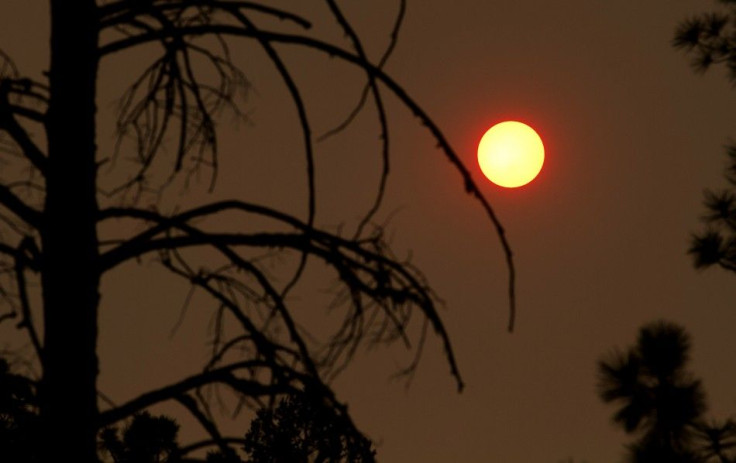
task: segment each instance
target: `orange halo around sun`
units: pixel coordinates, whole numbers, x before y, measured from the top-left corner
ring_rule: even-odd
[[[528,184],[538,175],[544,162],[544,148],[541,138],[532,128],[523,123],[515,121],[506,121],[495,125],[486,132],[481,139],[478,148],[478,161],[483,174],[492,182],[500,186],[508,188],[515,188]]]

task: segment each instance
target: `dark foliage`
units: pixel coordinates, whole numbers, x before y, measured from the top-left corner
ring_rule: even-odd
[[[147,412],[143,412],[134,416],[131,422],[122,431],[122,435],[116,427],[106,428],[100,432],[100,446],[102,451],[110,455],[114,463],[177,463],[181,461],[177,442],[178,426],[173,419],[163,416],[155,417]]]
[[[697,72],[704,72],[715,65],[724,65],[728,72],[728,78],[736,84],[736,23],[734,19],[736,11],[736,3],[732,0],[718,0],[725,7],[723,11],[704,13],[694,16],[683,21],[677,26],[672,44],[675,48],[682,49],[691,54],[692,58],[691,64]]]
[[[375,459],[371,442],[360,434],[353,434],[329,408],[298,397],[290,397],[281,401],[275,409],[261,409],[245,437],[245,450],[252,463],[293,463],[322,462],[373,463]]]
[[[698,421],[705,410],[704,395],[699,381],[694,378],[685,368],[689,357],[690,342],[683,329],[667,322],[658,322],[645,326],[640,330],[636,345],[623,352],[615,351],[605,359],[599,362],[599,396],[606,402],[619,403],[620,407],[614,416],[614,421],[628,432],[641,435],[631,446],[631,461],[637,463],[652,461],[693,461],[690,448],[693,435],[692,426]]]
[[[7,360],[0,358],[0,453],[2,460],[18,463],[32,462],[32,458],[35,434],[38,419],[37,410],[36,386],[34,382],[28,378],[11,372]]]
[[[693,257],[696,268],[705,268],[715,265],[736,273],[736,175],[736,146],[731,145],[727,148],[728,161],[726,178],[729,186],[718,191],[706,190],[704,204],[707,212],[701,217],[707,228],[703,231],[693,235],[689,252]]]
[[[613,417],[614,422],[636,438],[628,446],[628,461],[635,463],[667,462],[672,463],[728,463],[736,461],[736,454],[732,451],[736,445],[736,427],[730,419],[723,423],[707,422],[704,417],[706,409],[704,392],[700,381],[687,370],[691,340],[683,328],[670,322],[661,321],[642,326],[635,345],[624,351],[615,350],[598,363],[598,392],[604,402],[618,404],[619,408]]]
[[[727,161],[725,172],[727,187],[717,190],[706,190],[704,202],[706,213],[701,217],[706,226],[704,230],[693,235],[688,253],[692,255],[696,268],[705,268],[715,265],[736,273],[736,145],[731,143],[726,147]],[[676,29],[673,46],[686,52],[692,57],[691,65],[699,73],[705,72],[714,66],[722,66],[726,68],[729,80],[736,85],[736,3],[732,0],[720,0],[724,10],[694,16],[681,22]]]

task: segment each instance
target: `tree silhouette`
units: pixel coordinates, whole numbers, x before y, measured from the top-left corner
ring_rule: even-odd
[[[331,411],[347,436],[360,434],[327,382],[349,363],[360,344],[404,342],[419,354],[429,332],[436,333],[459,389],[463,385],[448,336],[435,307],[435,295],[417,268],[394,257],[374,217],[381,204],[389,174],[390,132],[383,98],[390,96],[408,108],[433,136],[441,152],[459,172],[466,191],[480,203],[500,239],[507,259],[512,328],[514,273],[510,250],[495,214],[439,128],[398,83],[382,70],[395,41],[406,5],[401,0],[390,47],[376,62],[369,58],[357,33],[334,0],[325,0],[319,14],[328,14],[344,33],[344,40],[333,43],[321,38],[304,13],[280,9],[267,3],[231,0],[50,0],[50,65],[42,76],[24,76],[7,55],[0,53],[0,129],[4,167],[0,183],[0,262],[5,323],[15,317],[31,344],[41,376],[37,386],[38,427],[29,459],[46,462],[62,458],[80,462],[97,462],[97,433],[163,402],[177,402],[201,424],[209,440],[186,449],[217,448],[227,456],[237,441],[222,435],[202,389],[220,385],[253,409],[273,407],[281,396],[309,394],[310,400]],[[210,298],[216,323],[211,360],[181,381],[158,387],[118,405],[98,402],[98,316],[101,309],[100,280],[105,274],[129,261],[154,262]],[[246,74],[231,59],[231,48],[237,39],[256,43],[280,77],[298,115],[303,144],[307,190],[303,215],[238,198],[165,212],[155,206],[158,194],[199,174],[210,174],[213,185],[220,163],[215,118],[228,109],[239,115],[239,92],[247,88]],[[380,128],[382,174],[373,203],[348,237],[319,225],[315,192],[315,144],[307,108],[297,79],[281,55],[285,49],[316,52],[362,72],[366,90],[340,130],[371,102]],[[288,295],[311,261],[323,262],[336,278],[336,304],[344,320],[337,329],[319,338],[297,325]],[[122,53],[157,54],[130,83],[117,112],[118,143],[109,151],[97,147],[98,72]],[[228,215],[269,224],[260,231],[223,230],[221,217]],[[289,256],[297,265],[278,273],[255,257],[264,252]],[[421,319],[418,330],[409,330],[416,318]],[[239,327],[237,334],[222,327]]]
[[[360,435],[348,435],[343,431],[344,427],[330,409],[325,408],[311,402],[287,397],[273,410],[260,410],[245,437],[244,448],[251,463],[348,462],[363,463],[371,463],[375,460],[370,441]]]
[[[629,461],[636,463],[669,462],[700,463],[736,463],[736,424],[730,419],[721,422],[705,419],[705,396],[700,381],[687,370],[686,365],[689,360],[690,340],[683,328],[670,322],[660,321],[642,326],[636,344],[625,351],[615,350],[598,363],[599,374],[598,389],[600,396],[605,403],[618,403],[620,407],[612,419],[627,432],[638,436],[629,446]]]
[[[727,161],[725,175],[728,187],[718,190],[706,190],[704,204],[707,210],[702,220],[707,225],[705,230],[693,235],[689,252],[694,257],[694,263],[697,268],[704,268],[716,265],[736,273],[736,145],[731,143],[726,147]],[[729,80],[736,84],[736,2],[732,0],[719,0],[726,7],[725,11],[701,14],[685,20],[678,25],[673,42],[674,46],[687,52],[693,57],[691,63],[696,72],[702,73],[714,66],[725,66]]]
[[[178,426],[173,419],[163,416],[155,417],[146,411],[134,416],[131,422],[123,431],[121,436],[116,427],[105,428],[100,434],[101,444],[102,449],[109,453],[115,463],[180,463],[179,446],[177,442]]]
[[[705,410],[704,396],[700,382],[685,369],[689,357],[690,341],[683,329],[676,325],[666,322],[657,322],[641,327],[636,345],[623,352],[615,351],[607,358],[599,362],[599,394],[603,401],[619,403],[620,407],[614,416],[614,421],[628,433],[640,434],[638,438],[630,447],[631,461],[637,463],[658,461],[681,462],[692,462],[699,461],[693,450],[694,429]]]
[[[274,409],[266,408],[259,410],[243,440],[230,439],[231,443],[241,445],[247,457],[246,463],[353,462],[358,463],[375,462],[375,455],[371,441],[359,433],[350,434],[351,428],[344,425],[332,409],[311,402],[304,397],[284,397]],[[114,426],[103,429],[100,434],[100,448],[116,463],[175,463],[182,462],[180,455],[188,450],[179,446],[177,437],[179,426],[173,419],[165,416],[154,417],[147,411],[134,416],[131,421],[121,432]],[[206,462],[211,463],[244,463],[235,452],[228,449],[209,453]],[[10,436],[0,440],[0,444],[10,444],[17,440]],[[16,410],[10,416],[24,416]],[[13,429],[30,429],[23,425]]]
[[[730,142],[726,147],[727,162],[724,175],[728,186],[719,190],[707,189],[704,194],[704,203],[707,213],[701,218],[707,228],[692,236],[689,252],[693,257],[695,268],[707,268],[715,265],[732,272],[736,272],[736,144]],[[720,11],[700,14],[684,20],[677,26],[673,42],[675,48],[683,50],[692,57],[691,65],[696,72],[703,73],[715,66],[725,66],[727,73],[727,77],[732,83],[736,83],[736,0],[718,0],[725,7]],[[693,428],[699,442],[696,446],[700,461],[726,463],[736,461],[733,450],[736,445],[736,424],[729,418],[723,422],[707,422],[701,421]]]

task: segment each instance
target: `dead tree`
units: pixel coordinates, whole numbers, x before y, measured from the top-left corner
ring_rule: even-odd
[[[238,441],[222,435],[200,390],[219,383],[254,407],[272,406],[279,396],[301,395],[340,416],[348,432],[359,432],[326,382],[348,364],[360,344],[409,341],[412,317],[423,320],[415,345],[417,359],[426,336],[433,332],[443,346],[449,367],[459,389],[464,387],[447,333],[437,312],[431,288],[415,267],[394,257],[373,217],[381,204],[389,172],[389,130],[383,98],[394,98],[410,109],[460,175],[465,189],[485,210],[506,254],[513,326],[513,264],[504,231],[489,204],[435,123],[395,80],[382,70],[395,40],[406,5],[401,1],[390,48],[377,61],[370,61],[359,38],[335,0],[319,2],[343,30],[345,40],[333,44],[312,33],[310,18],[257,1],[221,0],[50,0],[51,29],[50,68],[43,76],[24,77],[4,54],[0,56],[0,128],[4,161],[15,166],[0,177],[2,294],[6,309],[2,321],[16,316],[34,348],[40,370],[38,461],[52,461],[60,456],[82,462],[96,462],[96,436],[100,429],[165,401],[178,402],[202,424],[212,447],[224,449]],[[239,327],[238,335],[216,332],[212,358],[201,371],[114,407],[98,403],[97,325],[102,274],[136,258],[155,262],[211,298],[216,319]],[[220,201],[171,214],[140,206],[139,198],[195,171],[217,173],[218,157],[215,117],[225,109],[238,110],[237,92],[247,86],[247,74],[258,70],[239,69],[230,58],[230,48],[240,40],[257,43],[278,72],[299,116],[309,190],[303,218],[242,199]],[[316,221],[314,137],[299,85],[280,53],[289,47],[325,54],[363,72],[366,86],[355,111],[365,110],[370,99],[380,126],[382,176],[372,205],[351,237],[320,228]],[[324,340],[311,340],[295,321],[286,296],[311,260],[321,261],[334,271],[344,323]],[[121,142],[113,152],[101,152],[96,145],[97,71],[122,53],[134,53],[143,46],[159,52],[122,96],[117,121]],[[253,249],[292,254],[300,262],[295,273],[279,280],[266,272],[252,256]],[[271,222],[268,231],[248,233],[205,226],[224,213]],[[137,160],[136,168],[125,173],[123,182],[101,185],[100,167],[132,153]],[[225,264],[209,271],[191,250],[207,249]],[[140,232],[119,236],[106,226],[115,221],[137,222]],[[39,299],[32,297],[28,278],[41,280]],[[278,31],[260,25],[264,19],[280,19]],[[152,172],[168,171],[165,180],[157,183]],[[37,299],[42,319],[32,318]],[[201,76],[216,75],[214,84]],[[11,179],[9,172],[23,173]]]

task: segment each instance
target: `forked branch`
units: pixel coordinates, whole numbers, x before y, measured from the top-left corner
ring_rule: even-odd
[[[453,149],[440,129],[421,107],[408,94],[399,84],[378,67],[358,56],[334,45],[306,36],[250,29],[224,24],[205,24],[178,28],[177,36],[201,36],[211,34],[249,38],[275,43],[299,46],[324,53],[359,67],[385,86],[411,111],[430,132],[435,139],[438,147],[461,175],[466,191],[478,201],[493,225],[504,251],[509,280],[508,289],[510,314],[508,329],[512,332],[515,321],[515,270],[512,251],[505,234],[505,230],[492,207],[457,154]],[[142,44],[167,39],[167,31],[157,30],[113,41],[101,47],[100,54],[104,56]]]

